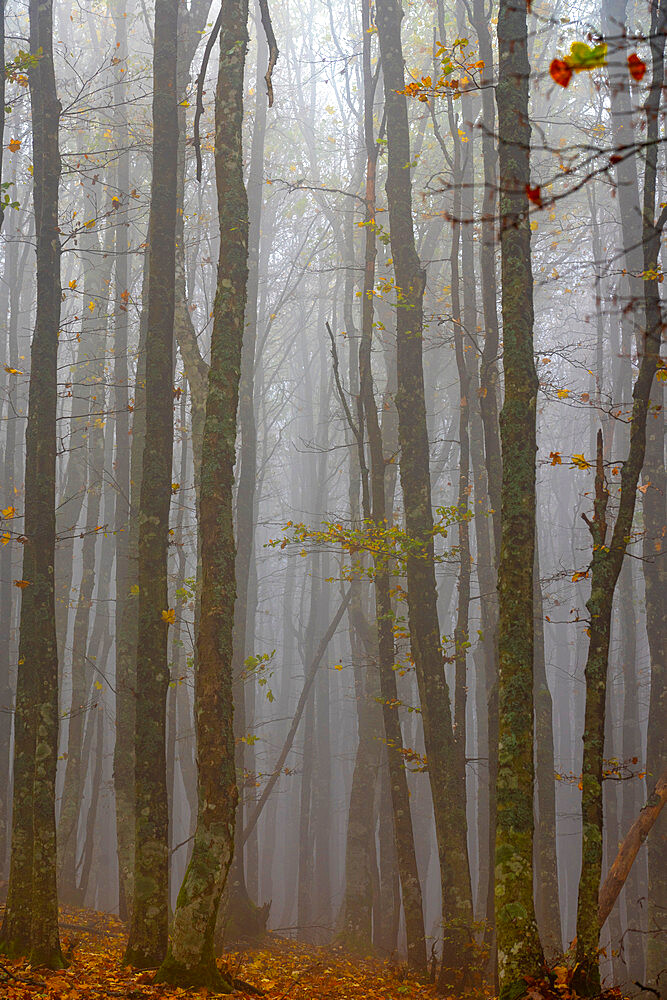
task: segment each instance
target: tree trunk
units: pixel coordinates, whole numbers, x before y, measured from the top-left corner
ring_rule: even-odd
[[[500,217],[505,386],[505,397],[501,419],[502,461],[502,534],[498,573],[499,607],[499,724],[495,874],[495,902],[501,999],[506,1000],[525,989],[525,976],[539,975],[544,960],[533,905],[533,690],[534,616],[533,585],[535,528],[536,401],[538,386],[533,354],[533,286],[527,189],[530,179],[529,63],[527,49],[526,0],[501,0],[498,23],[499,76],[496,91],[499,137]]]
[[[53,13],[51,0],[30,0],[30,53],[36,58],[28,73],[31,96],[34,172],[34,196],[37,242],[37,309],[32,343],[28,425],[26,434],[25,525],[18,679],[15,730],[14,802],[10,880],[1,938],[3,950],[14,955],[28,955],[32,964],[62,969],[64,962],[59,943],[56,873],[55,780],[58,749],[58,667],[54,597],[57,357],[61,297],[58,189],[60,176],[59,129],[60,104],[57,97],[52,50]]]
[[[556,814],[554,756],[553,704],[546,673],[543,596],[540,575],[538,540],[536,535],[535,546],[534,590],[534,675],[535,753],[537,796],[537,823],[534,842],[535,888],[536,917],[546,961],[551,965],[563,954],[556,842]]]
[[[409,130],[405,89],[401,29],[402,10],[396,0],[378,0],[376,17],[385,85],[388,169],[386,183],[392,252],[397,289],[397,358],[398,388],[396,396],[401,454],[400,469],[407,533],[413,546],[407,560],[408,614],[412,654],[416,668],[435,817],[441,880],[443,919],[442,985],[465,983],[469,973],[466,950],[472,927],[472,902],[467,847],[465,784],[455,764],[455,750],[450,701],[443,668],[433,554],[433,522],[422,358],[424,274],[415,249],[412,212]]]
[[[243,76],[247,44],[248,0],[235,0],[223,8],[220,36],[220,57],[216,95],[216,130],[215,159],[220,236],[220,249],[203,445],[199,511],[202,561],[201,613],[199,622],[196,709],[198,744],[198,812],[193,851],[178,897],[167,957],[158,972],[157,981],[231,991],[233,987],[221,977],[215,962],[214,934],[218,909],[233,854],[235,814],[238,796],[234,763],[232,680],[233,626],[235,596],[235,549],[232,507],[238,397],[247,285],[248,202],[243,181],[242,150]]]
[[[423,969],[427,966],[422,897],[417,865],[407,777],[401,753],[403,742],[398,708],[399,702],[394,668],[395,657],[390,568],[384,558],[375,559],[375,597],[380,683],[397,863],[406,927],[408,962],[414,968]],[[364,128],[367,157],[366,189],[364,282],[362,296],[362,337],[359,356],[360,390],[368,433],[370,458],[370,488],[373,522],[380,528],[387,528],[390,521],[387,516],[387,469],[371,369],[373,326],[373,299],[377,245],[375,220],[376,206],[376,181],[378,150],[373,131],[373,90],[371,84],[369,14],[365,3],[362,8],[364,21]]]
[[[155,11],[153,131],[153,170],[149,233],[148,311],[146,349],[146,430],[139,511],[137,674],[136,688],[135,769],[135,863],[132,919],[125,959],[128,964],[146,968],[159,964],[166,954],[168,929],[168,801],[165,758],[166,722],[166,697],[169,681],[167,638],[168,619],[167,561],[173,442],[173,350],[177,158],[178,142],[176,71],[177,66],[178,0],[164,0]]]
[[[114,472],[117,486],[115,505],[115,621],[116,633],[115,656],[115,734],[113,771],[115,796],[119,885],[119,912],[122,919],[126,918],[131,909],[134,851],[134,743],[135,709],[134,693],[136,681],[133,653],[125,625],[132,610],[132,597],[130,593],[130,527],[131,519],[129,391],[128,366],[128,307],[130,276],[127,235],[124,225],[116,228],[116,245],[113,336],[114,352],[114,422],[115,444]],[[120,0],[114,11],[116,51],[121,64],[116,70],[114,89],[115,118],[114,127],[115,140],[120,151],[117,166],[117,187],[121,199],[129,199],[130,178],[129,131],[125,109],[126,91],[123,61],[127,58],[127,20],[124,0]]]
[[[587,607],[590,617],[590,637],[586,668],[586,702],[584,738],[582,814],[583,818],[582,850],[583,858],[577,909],[577,986],[581,992],[597,993],[600,986],[598,955],[599,930],[597,908],[602,862],[602,779],[604,744],[605,698],[613,598],[632,528],[638,482],[646,454],[647,422],[652,386],[659,359],[662,333],[662,313],[657,280],[660,237],[667,218],[667,208],[663,207],[659,217],[655,217],[658,113],[664,77],[665,24],[667,11],[662,4],[652,8],[651,32],[652,80],[646,105],[647,147],[644,184],[642,241],[644,253],[644,272],[657,276],[643,281],[645,325],[640,351],[640,366],[633,390],[629,451],[621,472],[620,498],[617,516],[609,545],[606,541],[608,492],[605,478],[602,451],[602,433],[598,432],[598,452],[594,517],[588,523],[592,535],[591,592]]]

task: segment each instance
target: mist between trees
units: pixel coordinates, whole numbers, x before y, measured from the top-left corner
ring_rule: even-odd
[[[398,0],[255,2],[93,0],[90,4],[4,2],[0,326],[0,849],[1,951],[61,968],[58,905],[119,913],[129,929],[125,961],[173,985],[232,989],[215,958],[239,941],[257,945],[270,933],[406,963],[451,995],[498,991],[507,1000],[553,985],[590,996],[609,986],[664,992],[667,976],[665,624],[665,504],[662,232],[667,218],[664,95],[666,5],[658,0],[593,2]]]

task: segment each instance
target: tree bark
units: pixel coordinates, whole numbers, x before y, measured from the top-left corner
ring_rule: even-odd
[[[168,954],[156,978],[173,985],[200,986],[231,992],[234,987],[223,979],[215,963],[214,934],[219,904],[233,855],[235,814],[238,796],[234,760],[232,669],[234,604],[236,599],[234,526],[232,509],[238,399],[247,286],[248,204],[243,179],[242,147],[243,77],[247,44],[248,0],[234,0],[223,8],[220,35],[220,57],[216,95],[216,126],[215,159],[220,237],[220,250],[203,444],[199,510],[202,560],[202,582],[196,690],[198,785],[198,812],[193,851],[178,897]]]
[[[499,136],[500,222],[505,385],[505,397],[501,418],[502,464],[502,534],[498,576],[499,604],[499,724],[495,874],[495,899],[500,997],[507,1000],[525,990],[525,977],[538,975],[544,962],[533,904],[533,712],[535,481],[537,379],[533,354],[533,286],[527,189],[530,179],[529,67],[527,45],[527,5],[525,0],[500,0],[498,24],[499,75],[496,90]]]
[[[433,540],[433,524],[422,354],[424,274],[417,256],[413,229],[409,132],[401,35],[402,10],[396,0],[378,0],[376,17],[385,85],[388,166],[386,184],[392,253],[397,289],[397,357],[398,389],[396,395],[401,455],[400,468],[407,533],[413,546],[407,561],[408,614],[412,654],[416,669],[435,818],[440,868],[443,917],[443,955],[440,978],[443,985],[465,983],[470,972],[465,953],[472,927],[472,902],[467,847],[465,785],[455,765],[455,750],[450,701],[445,677],[437,609]]]
[[[149,232],[148,311],[146,349],[146,430],[139,511],[137,673],[135,747],[135,863],[132,917],[125,961],[137,967],[150,968],[160,963],[166,954],[168,931],[168,801],[165,756],[166,726],[166,697],[169,681],[167,638],[167,560],[173,448],[173,348],[178,127],[177,122],[177,76],[178,0],[166,0],[156,6],[154,39],[153,168]]]
[[[582,846],[583,860],[577,907],[577,986],[581,992],[597,993],[600,987],[598,956],[599,926],[597,919],[597,905],[602,863],[602,779],[604,744],[605,702],[613,597],[631,533],[635,509],[637,487],[646,454],[647,423],[653,380],[659,363],[662,334],[662,312],[657,280],[660,237],[667,218],[667,207],[655,219],[658,111],[664,76],[665,22],[667,15],[664,5],[655,5],[652,11],[651,31],[652,79],[646,104],[647,146],[644,184],[642,238],[645,279],[643,283],[645,323],[640,351],[639,372],[633,388],[629,451],[622,468],[619,507],[610,542],[607,546],[607,512],[608,494],[602,457],[602,431],[598,435],[598,451],[594,516],[588,523],[592,535],[591,592],[587,607],[590,617],[590,639],[585,671],[586,681],[582,803],[583,823]]]
[[[57,97],[52,47],[53,31],[52,0],[29,0],[30,51],[35,59],[28,73],[32,105],[34,200],[37,238],[37,306],[32,344],[25,474],[25,537],[22,579],[26,584],[22,591],[17,699],[15,722],[14,801],[10,880],[1,938],[1,948],[12,955],[28,955],[32,964],[58,968],[65,966],[59,943],[56,873],[55,783],[58,748],[58,667],[54,593],[57,378],[57,355],[61,297],[60,260],[61,249],[58,225],[58,191],[61,168],[58,133],[61,107]]]
[[[406,927],[408,962],[413,968],[424,969],[427,962],[421,887],[419,880],[407,777],[401,753],[403,746],[396,679],[394,668],[395,656],[390,567],[384,558],[375,559],[375,595],[380,683],[397,863]],[[368,435],[370,458],[370,498],[372,519],[378,528],[386,528],[391,520],[387,511],[387,469],[371,369],[373,326],[373,301],[377,247],[376,226],[376,185],[378,150],[373,131],[373,93],[371,85],[369,14],[365,3],[362,8],[365,41],[364,54],[365,67],[364,130],[367,158],[365,201],[365,243],[364,282],[362,294],[362,336],[359,356],[360,392]]]

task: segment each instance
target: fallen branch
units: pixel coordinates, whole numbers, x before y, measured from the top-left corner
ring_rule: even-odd
[[[33,978],[17,976],[9,969],[4,965],[0,963],[0,972],[1,972],[10,979],[23,985],[29,985],[44,986],[44,981],[37,980]]]
[[[665,767],[645,805],[623,841],[603,883],[598,896],[598,917],[600,929],[604,925],[625,883],[637,854],[667,801],[667,767]]]

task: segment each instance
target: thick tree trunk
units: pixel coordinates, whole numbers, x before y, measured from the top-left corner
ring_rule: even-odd
[[[177,64],[178,0],[165,0],[156,7],[154,51],[153,166],[149,235],[148,315],[146,349],[146,430],[139,511],[137,674],[136,688],[135,769],[135,862],[132,919],[125,959],[128,964],[146,968],[158,965],[166,953],[168,928],[168,802],[165,761],[166,701],[169,679],[167,656],[167,559],[173,447],[173,345],[177,164],[178,137],[176,71]]]
[[[502,305],[504,344],[505,398],[501,419],[502,461],[502,536],[498,575],[499,605],[499,725],[495,875],[495,899],[500,987],[502,1000],[512,996],[525,985],[524,977],[539,975],[543,961],[533,902],[533,695],[534,611],[533,590],[535,517],[536,400],[538,387],[533,354],[533,286],[527,189],[530,179],[529,67],[527,49],[527,6],[525,0],[501,0],[498,23],[499,78],[496,90],[499,136],[500,222],[502,270]]]
[[[232,509],[237,416],[247,280],[248,203],[243,181],[242,152],[243,79],[247,42],[248,0],[235,0],[223,9],[220,36],[220,57],[216,95],[216,129],[215,158],[220,236],[220,249],[203,445],[199,511],[202,561],[201,609],[198,636],[197,706],[198,813],[193,852],[178,896],[169,952],[157,975],[158,981],[232,991],[215,966],[214,934],[218,909],[233,854],[235,814],[238,796],[235,776],[232,685],[233,622],[236,593],[234,531]]]
[[[37,307],[31,351],[31,369],[26,447],[24,555],[15,736],[14,801],[10,881],[1,938],[3,951],[16,955],[28,955],[32,964],[60,968],[64,965],[59,942],[56,878],[55,784],[58,747],[58,666],[54,599],[57,354],[61,296],[60,279],[60,240],[58,226],[58,191],[60,176],[59,131],[60,104],[57,97],[52,49],[53,27],[52,0],[30,0],[30,51],[36,58],[28,73],[31,94],[34,172],[34,196],[37,242]]]

